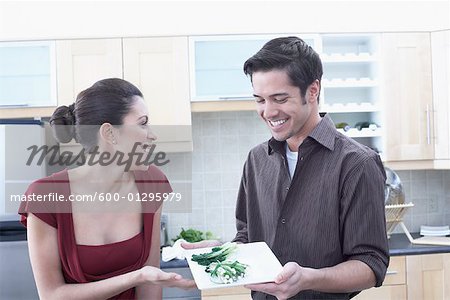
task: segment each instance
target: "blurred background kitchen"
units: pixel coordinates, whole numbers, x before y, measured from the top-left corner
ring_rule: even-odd
[[[73,104],[77,94],[100,79],[110,77],[123,78],[137,85],[142,91],[149,107],[151,124],[177,129],[159,137],[159,149],[166,152],[171,162],[162,168],[171,181],[189,183],[191,207],[189,212],[165,211],[163,239],[169,241],[179,234],[182,228],[209,231],[226,242],[235,236],[234,210],[243,164],[251,147],[270,139],[270,133],[255,111],[250,82],[242,73],[243,62],[271,38],[283,35],[296,35],[306,40],[321,56],[324,66],[321,96],[321,112],[330,114],[339,130],[380,153],[384,163],[399,175],[405,194],[405,202],[414,204],[402,219],[410,232],[419,233],[421,225],[450,226],[450,1],[361,1],[219,2],[168,1],[59,3],[59,2],[0,2],[0,171],[1,223],[0,260],[2,265],[22,264],[27,252],[24,232],[17,224],[18,216],[6,210],[3,203],[8,194],[19,193],[33,180],[55,172],[58,168],[47,166],[24,166],[25,144],[57,145],[61,151],[79,148],[75,142],[59,146],[44,125],[56,106]],[[8,286],[7,276],[14,281],[25,275],[32,281],[29,265],[1,274],[0,291]],[[22,299],[31,297],[23,291]],[[393,233],[402,233],[397,227]]]

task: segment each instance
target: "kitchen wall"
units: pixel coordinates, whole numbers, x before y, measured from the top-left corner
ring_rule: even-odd
[[[204,231],[210,231],[224,240],[231,240],[235,234],[235,227],[234,210],[242,169],[249,150],[258,144],[269,139],[270,134],[256,112],[250,111],[236,112],[192,113],[193,144],[194,148],[192,155],[192,213],[169,213],[169,237],[172,238],[178,234],[182,227],[186,228],[191,227]],[[171,175],[169,170],[167,174],[170,180]]]
[[[405,192],[406,202],[412,202],[415,206],[410,208],[404,217],[404,223],[410,232],[420,232],[420,225],[430,225],[434,226],[443,225],[450,225],[450,170],[431,170],[421,171],[415,170],[413,171],[396,171],[401,179]],[[402,232],[399,227],[393,232]]]
[[[186,229],[190,227],[204,231],[210,230],[225,241],[232,239],[235,234],[234,209],[243,165],[249,150],[256,145],[270,138],[270,133],[256,113],[252,111],[234,112],[192,113],[194,150],[192,154],[192,213],[168,213],[169,221],[169,238],[173,238],[180,232],[182,227]],[[440,171],[398,171],[404,187],[407,202],[412,202],[415,206],[406,214],[404,219],[407,227],[411,232],[418,232],[421,225],[450,225],[450,170]],[[172,165],[171,169],[164,170],[170,179],[177,167]],[[398,227],[394,232],[400,232]]]

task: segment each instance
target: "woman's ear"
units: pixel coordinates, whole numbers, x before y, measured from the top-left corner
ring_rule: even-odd
[[[117,143],[117,141],[115,135],[115,128],[109,123],[105,123],[103,124],[102,124],[99,131],[101,139],[105,141],[105,142],[109,144],[116,145]]]

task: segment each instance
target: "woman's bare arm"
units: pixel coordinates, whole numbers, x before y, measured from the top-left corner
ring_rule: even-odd
[[[180,275],[173,273],[167,273],[163,272],[157,268],[146,266],[141,269],[117,276],[95,282],[75,284],[66,284],[63,277],[58,248],[57,235],[57,230],[44,222],[29,212],[27,221],[28,235],[28,245],[32,267],[40,299],[106,299],[118,294],[131,288],[146,283],[151,283],[171,286],[180,280]]]

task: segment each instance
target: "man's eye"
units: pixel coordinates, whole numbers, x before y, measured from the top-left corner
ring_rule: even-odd
[[[255,98],[255,101],[258,103],[264,103],[265,100],[262,98]]]
[[[288,100],[287,96],[286,98],[278,99],[274,99],[275,102],[280,103],[286,102]]]

